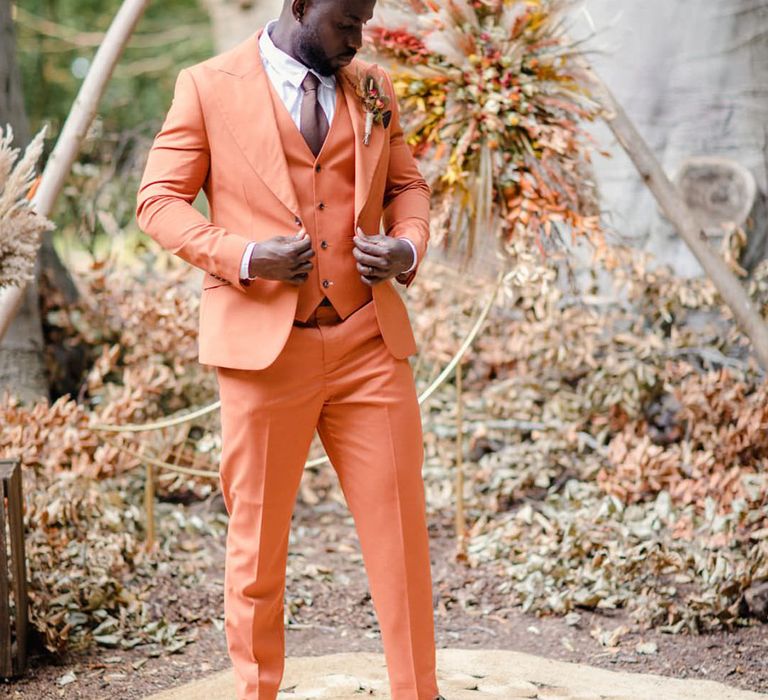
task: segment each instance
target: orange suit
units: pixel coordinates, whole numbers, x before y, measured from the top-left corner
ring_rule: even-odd
[[[395,99],[389,125],[374,124],[368,146],[363,143],[364,111],[354,88],[357,70],[368,67],[358,59],[337,73],[336,113],[321,151],[315,158],[273,91],[259,55],[260,30],[234,48],[180,72],[169,112],[152,145],[138,192],[136,214],[140,228],[173,253],[204,271],[199,323],[199,361],[216,367],[221,403],[222,445],[220,481],[229,517],[225,574],[225,629],[239,700],[275,700],[283,674],[285,570],[292,511],[311,440],[316,429],[336,472],[356,526],[384,648],[393,700],[433,700],[437,695],[431,575],[422,474],[423,452],[421,418],[409,359],[417,349],[405,306],[390,279],[370,287],[361,282],[352,253],[355,228],[408,237],[423,260],[429,237],[429,191],[403,138]],[[301,286],[266,279],[240,280],[240,260],[249,241],[296,233],[301,227],[308,231],[315,254],[311,275]],[[330,307],[318,307],[319,326],[302,325],[325,295],[342,321],[326,326],[321,317]],[[210,205],[210,221],[190,205],[202,187]],[[395,95],[390,78],[384,74],[389,95]],[[410,286],[419,266],[404,281]]]

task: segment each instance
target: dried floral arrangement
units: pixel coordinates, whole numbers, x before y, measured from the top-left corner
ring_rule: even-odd
[[[5,131],[0,126],[0,288],[11,285],[18,286],[25,284],[33,279],[35,262],[42,232],[53,229],[54,224],[34,211],[30,204],[35,182],[35,167],[41,155],[46,127],[36,134],[25,150],[23,157],[16,162],[21,149],[12,147],[13,133],[11,126],[7,125]]]
[[[597,194],[590,167],[591,140],[580,125],[597,117],[598,107],[590,98],[577,46],[566,37],[566,16],[575,4],[572,0],[389,0],[379,5],[367,31],[368,49],[371,59],[388,65],[399,101],[407,137],[432,188],[436,212],[434,240],[471,257],[480,236],[505,244],[516,237],[535,242],[541,250],[557,248],[565,232],[592,242],[595,253],[609,260],[599,221]]]

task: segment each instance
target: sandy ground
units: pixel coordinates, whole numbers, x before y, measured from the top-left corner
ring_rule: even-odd
[[[514,698],[604,700],[752,700],[768,696],[749,691],[739,690],[711,681],[671,679],[655,675],[609,671],[580,664],[554,661],[527,654],[497,650],[440,649],[438,653],[438,680],[441,692],[449,700],[480,700],[484,698]],[[383,655],[370,653],[354,653],[309,657],[288,658],[280,699],[309,700],[313,698],[334,698],[338,700],[354,700],[361,697],[389,698]],[[203,680],[152,696],[146,700],[235,700],[232,672],[226,671]]]

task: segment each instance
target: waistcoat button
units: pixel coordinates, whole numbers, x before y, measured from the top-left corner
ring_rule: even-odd
[[[325,204],[321,201],[318,206],[320,210],[324,210],[325,206]]]
[[[322,282],[322,286],[325,288],[329,287],[330,283],[329,280],[325,279]]]
[[[322,240],[321,243],[321,248],[326,249],[328,246],[328,244],[326,240]]]

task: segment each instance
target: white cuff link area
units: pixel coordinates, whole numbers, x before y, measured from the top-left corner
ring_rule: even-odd
[[[401,274],[406,274],[411,272],[416,267],[417,263],[417,252],[415,244],[411,240],[407,238],[403,238],[404,241],[409,244],[412,250],[413,254],[413,262],[411,266]]]

